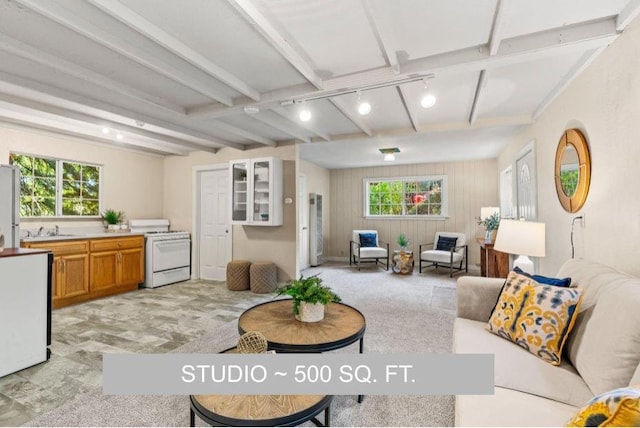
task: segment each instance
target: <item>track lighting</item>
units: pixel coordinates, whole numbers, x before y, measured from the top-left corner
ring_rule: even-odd
[[[305,101],[302,101],[301,106],[299,113],[299,118],[302,122],[306,122],[310,121],[312,116],[311,112],[306,106],[304,102]]]
[[[102,133],[106,135],[107,133],[108,135],[110,131],[109,128],[105,127],[102,128]]]
[[[430,94],[426,94],[422,97],[421,102],[421,106],[426,109],[434,106],[436,102],[436,98],[434,95]]]
[[[365,115],[369,114],[371,111],[371,105],[369,102],[361,100],[361,94],[358,90],[357,96],[358,94],[358,110],[359,114],[364,116]]]

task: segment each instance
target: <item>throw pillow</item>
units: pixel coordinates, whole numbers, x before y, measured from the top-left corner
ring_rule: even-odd
[[[487,330],[522,347],[529,352],[554,365],[560,365],[562,349],[570,331],[573,327],[582,297],[582,288],[565,288],[539,284],[532,279],[514,272],[510,272],[501,293],[487,326]]]
[[[568,422],[567,426],[586,427],[617,426],[621,427],[640,426],[640,386],[635,387],[619,388],[596,396],[592,399]]]
[[[373,233],[361,233],[359,234],[360,240],[360,246],[363,247],[377,247],[377,234]]]
[[[457,242],[458,237],[453,237],[439,236],[436,248],[436,250],[449,251],[451,251],[452,247],[455,247]]]
[[[533,279],[537,282],[541,284],[551,285],[563,287],[569,287],[571,283],[571,277],[563,278],[558,278],[548,277],[540,275],[533,275],[525,272],[516,266],[513,271],[518,274],[523,275]]]

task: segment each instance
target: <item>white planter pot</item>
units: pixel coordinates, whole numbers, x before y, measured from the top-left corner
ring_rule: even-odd
[[[300,302],[299,313],[295,315],[296,319],[303,322],[316,322],[321,321],[324,317],[324,313],[325,305],[321,303],[311,304],[304,302]]]
[[[118,224],[109,224],[107,228],[109,232],[110,231],[116,231],[120,230],[120,225]]]

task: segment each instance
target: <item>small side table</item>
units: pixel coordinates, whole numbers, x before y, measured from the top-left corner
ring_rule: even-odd
[[[500,252],[493,249],[494,243],[492,242],[487,243],[484,238],[477,238],[477,242],[479,243],[481,251],[481,275],[485,277],[507,278],[509,271],[509,254]]]
[[[398,274],[412,274],[414,267],[415,263],[412,251],[408,251],[394,250],[392,269],[392,272]]]

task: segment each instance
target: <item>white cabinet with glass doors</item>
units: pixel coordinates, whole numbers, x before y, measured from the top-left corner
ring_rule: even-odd
[[[274,157],[230,161],[231,167],[232,223],[239,224],[261,226],[279,226],[283,224],[283,181],[282,160]]]

